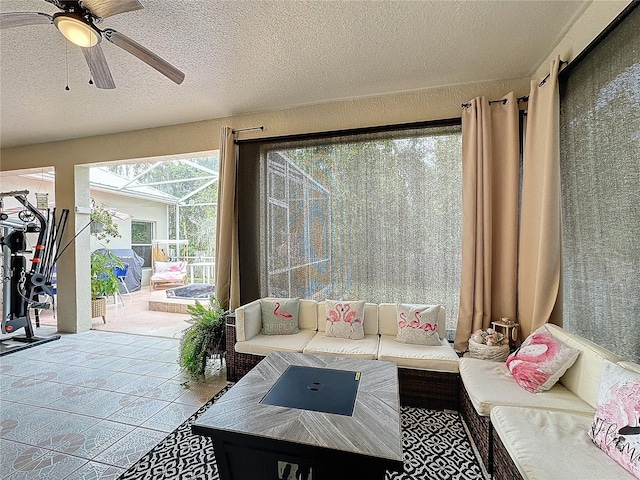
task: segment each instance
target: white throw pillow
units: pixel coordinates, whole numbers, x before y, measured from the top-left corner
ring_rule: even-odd
[[[397,342],[430,346],[440,346],[441,344],[438,333],[438,318],[440,313],[441,305],[426,305],[404,304],[397,304],[397,312],[398,332],[396,338]]]
[[[616,462],[640,479],[640,375],[610,362],[605,361],[599,389],[594,420],[588,434],[595,444]]]
[[[325,336],[357,340],[364,339],[364,325],[363,327],[365,308],[365,301],[344,301],[326,300],[326,321]]]
[[[508,356],[506,363],[507,367],[518,384],[526,390],[532,393],[538,393],[550,389],[573,364],[581,352],[565,344],[553,336],[543,325],[530,335],[515,352]]]

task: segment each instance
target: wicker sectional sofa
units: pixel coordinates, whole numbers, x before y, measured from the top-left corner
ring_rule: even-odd
[[[471,358],[461,358],[460,363],[461,388],[460,410],[478,450],[483,463],[495,480],[510,479],[558,478],[593,479],[623,479],[635,477],[612,460],[588,438],[587,433],[594,417],[599,385],[606,360],[637,372],[640,366],[621,361],[620,357],[588,340],[568,332],[549,323],[546,328],[556,338],[581,352],[576,361],[550,390],[540,393],[528,393],[517,384],[504,364]]]
[[[458,410],[459,388],[458,356],[445,338],[444,309],[441,309],[438,328],[441,346],[424,346],[396,342],[397,328],[397,316],[396,303],[366,303],[363,323],[365,339],[355,340],[325,336],[326,303],[301,299],[298,316],[299,333],[287,335],[264,335],[260,333],[262,323],[260,300],[254,301],[240,307],[227,317],[226,333],[227,343],[227,380],[236,382],[272,351],[288,351],[324,355],[335,355],[366,359],[392,361],[398,364],[401,404],[426,408]]]

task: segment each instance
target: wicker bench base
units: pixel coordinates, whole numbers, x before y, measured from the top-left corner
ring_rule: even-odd
[[[459,407],[459,373],[438,372],[425,370],[402,368],[398,368],[398,372],[400,396],[401,405],[440,410],[445,409],[458,411]]]
[[[463,382],[460,380],[460,411],[462,416],[468,427],[469,431],[479,453],[486,470],[490,473],[492,472],[492,443],[491,434],[492,428],[489,416],[479,416],[472,404]]]
[[[495,430],[492,427],[492,435],[493,457],[492,461],[493,469],[493,480],[524,480],[506,449],[501,439]]]
[[[412,369],[398,368],[400,399],[402,405],[433,409],[442,409],[459,410],[459,374]],[[227,315],[226,332],[226,365],[227,381],[236,382],[245,375],[265,357],[257,355],[239,353],[235,351],[236,336],[235,325],[235,315]]]

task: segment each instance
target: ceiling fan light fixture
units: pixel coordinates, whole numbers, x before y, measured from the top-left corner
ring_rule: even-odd
[[[86,48],[96,46],[101,40],[101,34],[96,28],[79,15],[75,15],[71,13],[58,13],[53,16],[53,22],[58,29],[69,41],[78,46]]]

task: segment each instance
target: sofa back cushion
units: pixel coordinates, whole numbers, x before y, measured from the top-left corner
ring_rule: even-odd
[[[586,339],[571,333],[553,324],[547,323],[546,328],[553,336],[569,346],[581,351],[575,362],[560,379],[560,383],[595,409],[597,402],[599,385],[605,359],[615,364],[622,359],[610,351]]]
[[[365,335],[374,335],[378,333],[378,305],[373,303],[366,303],[365,308],[364,321],[363,326]],[[317,319],[318,331],[324,333],[326,330],[326,316],[327,314],[326,301],[318,302]]]
[[[396,337],[398,332],[398,318],[397,303],[380,303],[378,309],[380,329],[380,334]],[[441,306],[438,318],[438,335],[441,340],[445,338],[446,332],[446,328],[445,324],[446,320],[446,312],[445,307]]]
[[[299,328],[303,330],[318,330],[318,324],[317,320],[318,316],[318,304],[315,300],[301,299],[299,306],[299,314],[298,318]]]

